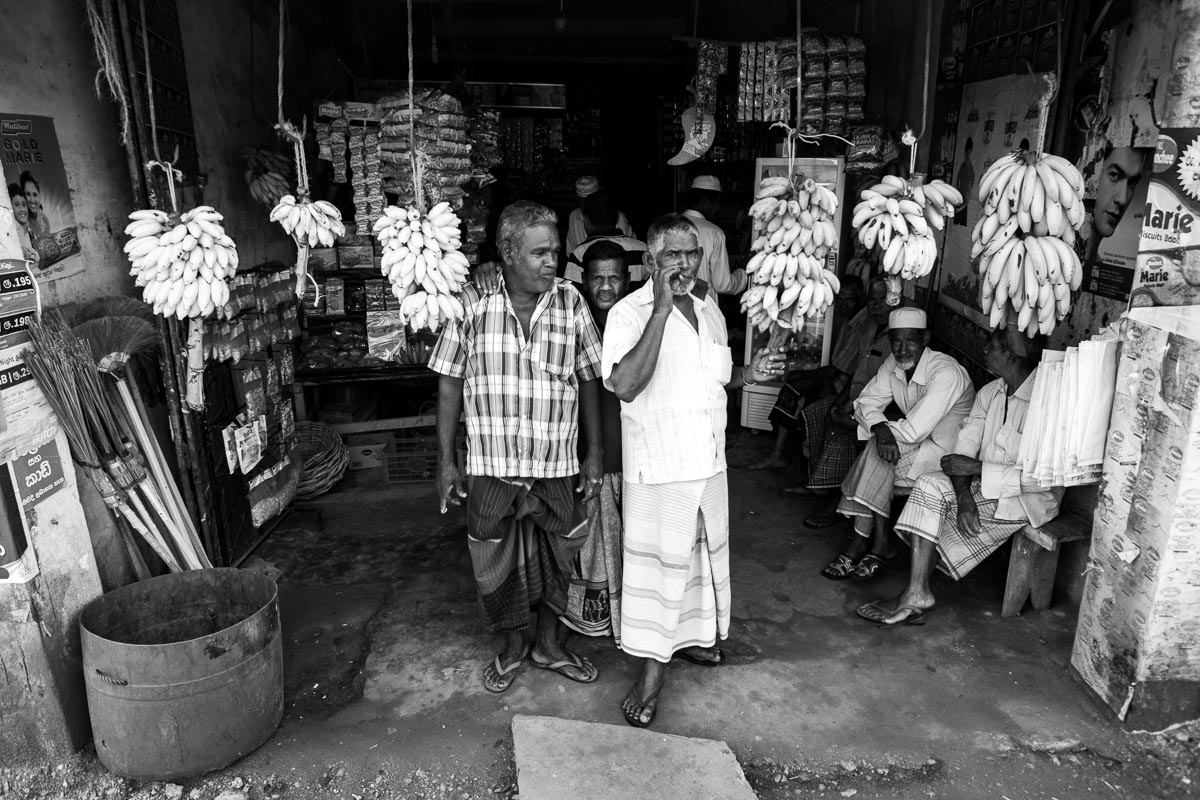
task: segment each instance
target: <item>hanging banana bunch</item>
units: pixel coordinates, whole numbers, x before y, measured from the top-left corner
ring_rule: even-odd
[[[944,229],[946,217],[952,216],[963,201],[961,194],[953,187],[938,179],[924,184],[915,184],[896,176],[883,176],[881,183],[863,191],[853,213],[852,224],[862,244],[870,251],[877,246],[881,265],[886,273],[908,280],[924,277],[931,271],[937,257],[937,246],[932,231]]]
[[[747,313],[750,324],[764,333],[774,323],[785,330],[801,331],[806,319],[817,316],[829,307],[841,285],[836,274],[825,268],[826,257],[837,243],[838,233],[833,221],[838,204],[836,195],[808,177],[797,188],[789,177],[769,177],[761,180],[749,213],[753,221],[752,257],[745,268],[751,282],[741,299],[741,309]]]
[[[270,219],[275,222],[279,222],[286,232],[296,240],[298,246],[319,247],[333,247],[338,237],[345,235],[345,227],[339,210],[332,204],[323,200],[298,202],[292,194],[285,194],[271,212]]]
[[[469,261],[459,250],[461,246],[460,221],[447,202],[440,202],[424,214],[414,207],[388,206],[372,228],[382,247],[381,271],[391,284],[393,293],[399,302],[401,319],[415,330],[426,328],[434,332],[449,322],[463,318],[464,309],[457,296],[468,277]]]
[[[1018,313],[1017,326],[1031,337],[1037,333],[1049,334],[1071,309],[1071,292],[1080,289],[1083,269],[1074,249],[1076,234],[1085,220],[1082,197],[1083,180],[1078,170],[1068,161],[1052,154],[1017,151],[996,160],[981,179],[979,196],[984,212],[972,231],[972,258],[979,258],[978,268],[981,281],[981,306],[993,329],[1004,323],[1008,304]]]
[[[154,314],[178,319],[207,317],[215,310],[223,310],[229,299],[229,281],[237,270],[238,256],[235,244],[222,227],[223,216],[209,206],[200,206],[177,215],[155,210],[141,210],[133,212],[125,232],[130,238],[123,248],[131,262],[130,274],[136,277],[135,285],[143,288],[143,300],[152,306]]]

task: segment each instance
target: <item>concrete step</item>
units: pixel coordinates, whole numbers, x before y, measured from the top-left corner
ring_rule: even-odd
[[[731,750],[724,742],[672,735],[636,728],[539,716],[515,715],[512,724],[520,800],[638,800],[643,797],[658,800],[700,800],[712,797],[724,800],[755,800],[756,796]]]

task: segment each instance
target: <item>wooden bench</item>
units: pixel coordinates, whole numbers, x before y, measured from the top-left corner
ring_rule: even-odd
[[[1018,616],[1028,598],[1036,611],[1046,610],[1050,605],[1060,552],[1060,545],[1067,542],[1089,539],[1091,534],[1091,521],[1070,512],[1065,512],[1041,527],[1027,525],[1014,535],[1011,544],[1011,551],[1001,617]]]

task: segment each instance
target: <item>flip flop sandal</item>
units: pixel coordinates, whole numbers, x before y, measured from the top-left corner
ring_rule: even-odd
[[[827,579],[838,581],[844,580],[853,576],[856,565],[856,562],[842,553],[823,569],[820,574]]]
[[[570,680],[581,683],[588,684],[595,682],[598,678],[599,672],[592,664],[585,665],[582,659],[575,653],[567,652],[568,658],[553,662],[541,662],[535,657],[531,657],[531,662],[535,668],[552,671]],[[581,678],[566,671],[567,668],[572,668],[589,673],[591,677]]]
[[[908,605],[904,605],[899,607],[893,612],[880,621],[880,627],[897,627],[903,625],[921,626],[925,624],[927,617],[932,609],[923,609]],[[887,622],[886,619],[890,617],[905,612],[910,612],[903,617],[893,622]]]
[[[813,529],[820,529],[834,526],[840,522],[841,518],[834,512],[819,512],[804,520],[803,524],[806,528]]]
[[[786,496],[809,498],[817,498],[828,497],[828,493],[816,491],[803,486],[796,486],[782,489],[781,493]]]
[[[716,667],[724,663],[725,657],[723,651],[718,647],[711,648],[715,653],[717,659],[711,660],[697,657],[681,650],[675,653],[674,656],[694,664],[705,667]]]
[[[881,601],[873,601],[857,608],[855,612],[858,617],[873,623],[879,624],[896,612],[887,610],[880,605]]]
[[[878,555],[870,553],[862,557],[854,567],[852,573],[852,577],[858,581],[864,581],[874,578],[877,573],[883,565],[891,561],[895,556],[886,559]]]
[[[647,698],[643,699],[638,696],[639,705],[636,713],[632,714],[622,706],[623,715],[626,721],[629,725],[638,728],[647,728],[653,724],[657,711],[657,700],[662,686]],[[646,705],[653,702],[655,703],[654,707],[651,712],[649,719],[644,722],[641,719],[641,713],[645,708]],[[637,690],[636,684],[630,694],[636,694]]]
[[[495,671],[496,680],[489,682],[488,671],[486,667],[482,677],[483,686],[489,693],[498,694],[505,692],[511,685],[515,679],[517,670],[521,667],[528,652],[527,649],[518,659],[506,667],[502,666],[501,659],[501,654],[497,654],[494,661],[488,666]]]

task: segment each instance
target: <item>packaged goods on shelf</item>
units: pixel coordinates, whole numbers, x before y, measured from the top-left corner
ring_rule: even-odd
[[[413,114],[409,110],[408,93],[381,98],[378,104],[383,118],[379,146],[383,187],[388,193],[396,195],[398,204],[406,206],[415,203],[410,149],[415,145],[426,203],[431,205],[447,199],[456,208],[460,206],[472,173],[471,148],[468,133],[468,121],[459,100],[438,90],[421,90],[413,98]],[[414,130],[410,140],[410,119]]]

